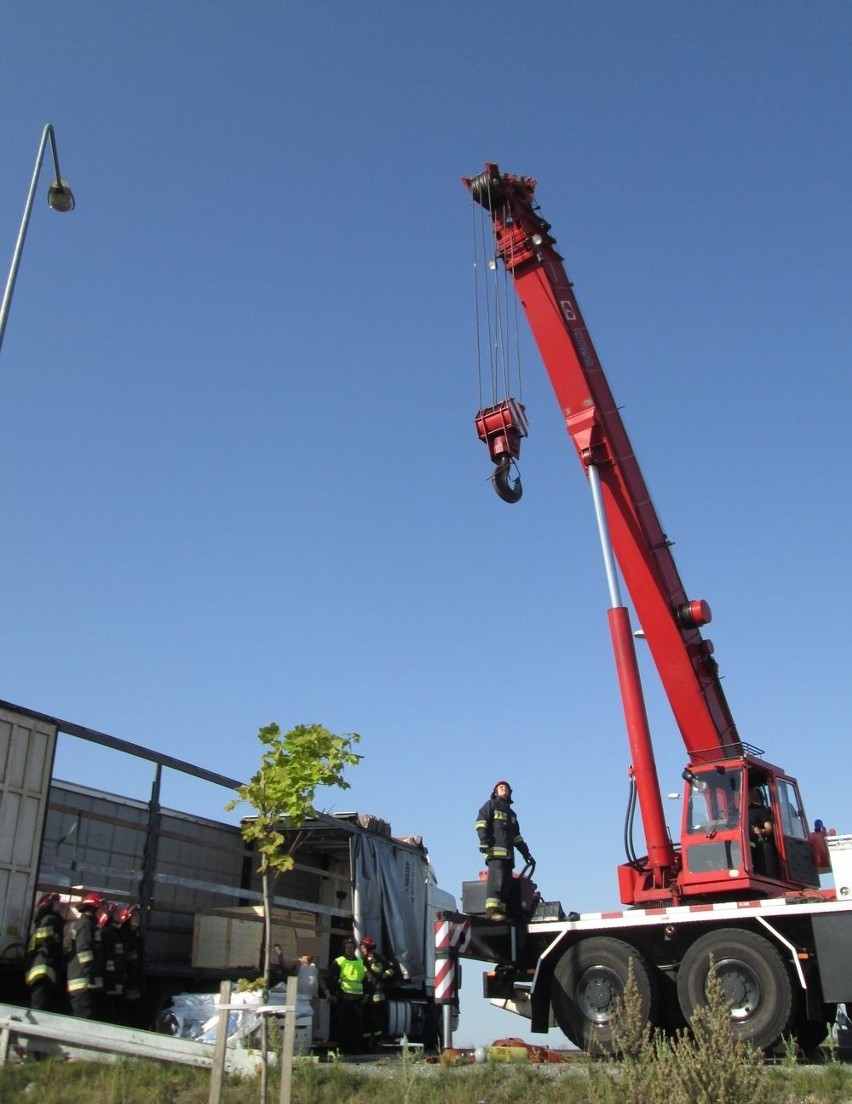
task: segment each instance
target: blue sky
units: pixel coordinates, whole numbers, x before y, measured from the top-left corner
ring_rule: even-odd
[[[801,780],[808,814],[848,831],[850,590],[847,566],[852,253],[851,7],[844,3],[443,2],[174,3],[56,6],[6,0],[0,49],[0,247],[10,259],[43,125],[51,121],[78,209],[59,217],[43,202],[52,167],[46,159],[0,360],[2,541],[2,698],[247,779],[259,762],[258,727],[316,721],[363,738],[349,793],[326,795],[326,808],[368,810],[425,839],[442,885],[455,892],[480,867],[472,820],[496,778],[509,777],[544,897],[581,910],[616,906],[628,758],[605,620],[607,597],[588,491],[533,344],[524,337],[524,393],[531,429],[522,456],[524,501],[509,508],[487,485],[490,463],[472,425],[478,407],[469,200],[459,181],[489,161],[539,180],[538,198],[562,251],[689,592],[713,606],[712,637],[740,734]],[[151,780],[75,743],[60,759],[62,775],[145,797]],[[460,1045],[522,1032],[523,1022],[483,1006],[477,967],[466,967]],[[651,670],[644,672],[663,790],[678,790],[684,751]],[[227,795],[170,783],[165,801],[221,819]]]

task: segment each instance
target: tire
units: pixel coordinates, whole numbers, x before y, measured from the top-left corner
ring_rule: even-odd
[[[558,1026],[572,1043],[591,1054],[607,1054],[613,1050],[612,1019],[626,986],[632,969],[639,995],[643,1016],[650,1021],[656,1017],[657,995],[655,981],[642,955],[632,946],[620,940],[607,937],[591,937],[566,949],[555,968],[551,988],[551,1003]]]
[[[706,1005],[706,986],[712,959],[715,971],[731,1008],[731,1022],[734,1033],[743,1041],[760,1050],[769,1051],[791,1028],[795,1012],[794,994],[790,972],[775,946],[762,936],[747,930],[733,928],[710,932],[699,938],[685,953],[678,974],[677,990],[681,1009],[689,1021],[698,1009]]]

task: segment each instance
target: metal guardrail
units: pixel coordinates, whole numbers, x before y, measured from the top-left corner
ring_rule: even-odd
[[[259,1051],[227,1046],[229,1012],[234,1008],[245,1011],[246,1005],[231,1005],[232,985],[225,980],[220,987],[218,1007],[219,1022],[215,1045],[170,1036],[11,1005],[0,1004],[0,1067],[7,1062],[12,1051],[22,1058],[38,1054],[110,1062],[129,1057],[169,1062],[208,1069],[211,1073],[209,1104],[220,1104],[224,1073],[266,1077],[268,1066],[276,1060],[273,1054],[267,1054],[266,1066]],[[283,1017],[284,1025],[281,1054],[281,1079],[279,1104],[290,1104],[291,1098],[296,1016],[297,978],[291,977],[287,981],[286,1004],[252,1008],[255,1015]]]
[[[45,1012],[0,1003],[0,1065],[4,1065],[15,1052],[20,1057],[39,1055],[61,1056],[80,1060],[115,1061],[127,1057],[162,1061],[212,1070],[215,1056],[214,1044],[176,1038],[158,1033],[73,1018],[66,1015]],[[226,1072],[246,1076],[254,1076],[260,1068],[261,1058],[258,1052],[225,1047],[224,1060]]]

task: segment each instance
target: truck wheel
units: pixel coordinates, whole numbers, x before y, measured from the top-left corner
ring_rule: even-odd
[[[790,974],[776,947],[763,937],[744,929],[726,929],[707,933],[696,941],[684,955],[678,974],[677,990],[683,1013],[689,1021],[697,1010],[706,1005],[706,986],[712,958],[714,969],[730,1007],[732,1029],[739,1038],[758,1049],[768,1050],[790,1029],[794,1011],[794,997]]]
[[[632,971],[638,991],[643,1019],[652,1020],[656,1014],[657,994],[652,976],[644,959],[635,948],[620,940],[607,937],[593,937],[581,941],[566,950],[555,967],[551,990],[551,1001],[555,1017],[561,1030],[575,1045],[593,1054],[608,1054],[613,1048],[612,1019]]]

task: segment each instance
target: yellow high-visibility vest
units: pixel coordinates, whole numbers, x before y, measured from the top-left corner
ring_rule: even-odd
[[[362,996],[363,992],[366,969],[365,963],[360,958],[350,959],[345,956],[341,956],[334,960],[339,972],[339,983],[341,992],[345,995]]]

